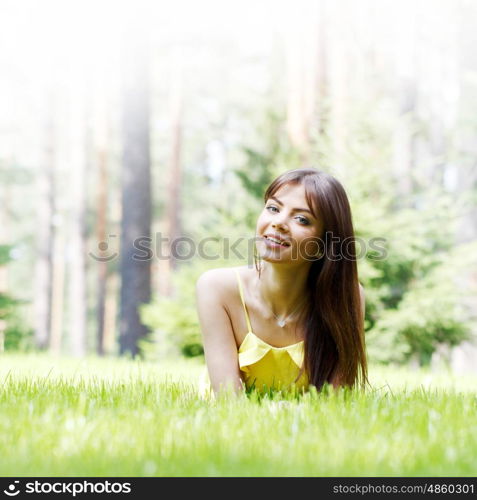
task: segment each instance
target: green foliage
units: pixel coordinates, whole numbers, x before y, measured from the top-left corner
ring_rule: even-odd
[[[246,147],[244,149],[247,159],[246,165],[242,168],[236,168],[235,173],[240,180],[245,190],[254,197],[261,200],[265,189],[273,179],[273,175],[270,168],[270,157],[263,154],[250,148]]]
[[[382,167],[392,163],[392,151],[388,139],[391,135],[387,114],[381,114],[377,106],[370,106],[351,120],[354,128],[349,140],[344,160],[346,176],[342,181],[348,194],[352,208],[356,236],[365,242],[362,258],[358,261],[359,277],[365,288],[366,302],[365,330],[368,353],[372,361],[404,363],[416,358],[422,366],[429,363],[435,350],[441,345],[452,347],[470,337],[472,320],[469,316],[470,307],[464,305],[469,297],[475,302],[476,293],[464,289],[457,279],[467,274],[469,269],[477,269],[476,251],[469,246],[455,247],[456,223],[471,205],[472,193],[462,194],[458,200],[442,188],[429,186],[429,179],[415,175],[413,189],[408,197],[400,196],[391,169]],[[375,251],[372,246],[382,248]]]
[[[15,309],[9,316],[4,334],[5,338],[4,343],[5,350],[12,351],[28,352],[34,350],[34,345],[33,330],[24,324],[24,316],[19,313],[18,309]]]
[[[9,317],[12,313],[14,309],[14,308],[19,302],[18,300],[14,299],[8,295],[3,293],[0,293],[0,319],[5,319]]]
[[[366,290],[366,322],[368,351],[372,360],[404,363],[416,358],[421,365],[428,364],[439,345],[453,347],[471,336],[471,323],[468,317],[468,308],[464,308],[465,295],[455,278],[465,275],[469,268],[475,268],[477,264],[471,257],[477,253],[469,247],[453,247],[456,231],[455,223],[463,207],[442,190],[429,190],[415,197],[418,207],[395,209],[394,203],[374,201],[374,206],[362,202],[354,212],[360,228],[356,233],[369,242],[374,238],[384,238],[385,253],[380,255],[368,250],[365,261],[359,261],[360,279]]]
[[[195,285],[200,274],[209,269],[213,268],[237,265],[238,261],[228,260],[214,261],[213,266],[209,261],[197,259],[193,262],[182,266],[174,275],[173,280],[174,295],[170,297],[156,296],[151,303],[143,306],[141,312],[142,322],[150,328],[153,333],[152,340],[140,346],[149,360],[173,355],[179,352],[186,357],[201,356],[203,352],[200,327],[196,308],[195,291]]]
[[[26,301],[17,299],[8,294],[0,293],[0,320],[4,322],[5,328],[4,333],[4,348],[7,350],[19,350],[26,351],[31,349],[33,332],[30,328],[26,327],[24,319],[20,313],[20,309],[22,305],[26,304]],[[0,266],[7,265],[10,260],[10,252],[13,245],[0,245]]]
[[[0,245],[0,266],[7,264],[10,260],[10,256],[9,255],[12,248],[12,245]]]
[[[300,153],[290,144],[284,125],[286,121],[284,116],[274,110],[266,110],[263,115],[262,121],[256,125],[256,144],[243,144],[242,149],[245,158],[241,165],[234,168],[234,173],[240,181],[245,192],[254,200],[263,203],[263,197],[266,189],[275,178],[286,170],[301,167]],[[246,222],[251,227],[255,226],[257,215],[254,204],[252,204],[246,216]]]
[[[186,356],[192,356],[199,355],[203,353],[200,336],[200,330],[195,306],[191,299],[192,295],[179,288],[176,297],[172,298],[165,297],[157,298],[149,305],[143,306],[141,317],[143,322],[154,332],[153,343],[149,348],[142,346],[149,358],[153,358],[158,356],[154,343],[161,347],[161,343],[171,346]]]
[[[469,287],[457,286],[456,280],[462,279],[465,274],[465,270],[477,266],[477,243],[470,243],[433,256],[434,267],[411,281],[397,307],[385,309],[380,315],[375,327],[368,334],[368,345],[374,359],[385,361],[404,362],[416,357],[422,365],[429,364],[433,354],[439,345],[455,346],[471,337],[472,326],[476,319],[472,314],[472,309],[466,305],[477,299],[477,290]],[[425,268],[428,264],[428,259],[421,265]]]

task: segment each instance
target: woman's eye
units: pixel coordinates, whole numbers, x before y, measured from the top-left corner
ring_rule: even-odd
[[[309,223],[308,219],[304,218],[306,217],[298,216],[297,218],[301,224],[308,225]]]
[[[298,216],[294,219],[298,220],[300,224],[305,225],[309,225],[310,223],[308,219],[302,216]],[[265,207],[266,209],[267,210],[272,212],[275,213],[279,211],[277,207],[273,205],[269,205]]]

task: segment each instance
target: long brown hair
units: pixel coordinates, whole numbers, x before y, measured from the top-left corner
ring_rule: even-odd
[[[274,180],[265,192],[264,198],[265,202],[286,184],[303,184],[308,204],[315,217],[322,219],[324,226],[324,236],[332,234],[333,238],[327,237],[321,238],[323,245],[321,256],[312,262],[307,280],[308,304],[303,313],[305,328],[305,336],[304,340],[305,354],[304,366],[310,383],[320,390],[325,383],[329,383],[336,378],[338,385],[353,387],[359,386],[364,389],[369,382],[367,376],[367,363],[363,323],[361,312],[360,296],[353,226],[350,205],[342,184],[331,175],[313,168],[301,168],[286,172]],[[347,253],[343,257],[343,245]]]

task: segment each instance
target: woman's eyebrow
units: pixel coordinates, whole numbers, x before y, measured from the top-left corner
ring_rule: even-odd
[[[292,211],[302,211],[310,213],[312,215],[313,215],[311,211],[309,209],[305,208],[293,208]],[[283,203],[278,199],[272,196],[272,197],[269,198],[273,200],[276,202],[280,205],[283,206]]]

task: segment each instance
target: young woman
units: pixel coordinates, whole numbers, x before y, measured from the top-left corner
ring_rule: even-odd
[[[364,329],[364,291],[358,280],[352,217],[348,200],[342,185],[333,176],[312,168],[287,171],[275,179],[265,192],[265,205],[257,220],[255,242],[255,268],[243,267],[212,269],[202,274],[196,283],[196,298],[210,383],[215,393],[229,387],[239,391],[245,387],[260,390],[277,389],[284,390],[291,389],[306,390],[311,384],[321,391],[324,384],[364,388],[368,382]]]

